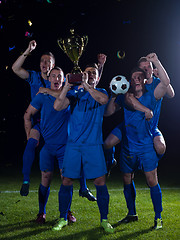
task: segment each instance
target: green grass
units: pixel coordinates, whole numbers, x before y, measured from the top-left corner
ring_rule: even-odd
[[[107,184],[110,196],[109,215],[109,221],[115,228],[115,234],[105,234],[100,226],[100,218],[98,208],[96,202],[90,202],[86,199],[78,196],[79,185],[78,181],[74,181],[74,191],[72,205],[72,209],[78,221],[64,228],[59,232],[53,232],[51,228],[55,221],[59,217],[58,206],[58,192],[61,182],[61,180],[56,172],[51,187],[51,191],[47,207],[47,222],[42,226],[37,225],[34,221],[38,212],[38,195],[37,191],[40,180],[40,172],[33,172],[31,177],[30,192],[27,197],[20,196],[19,191],[22,181],[21,171],[10,168],[3,168],[0,174],[0,240],[36,239],[51,240],[58,239],[69,240],[95,240],[120,239],[124,240],[133,239],[152,239],[175,240],[180,239],[180,189],[176,181],[172,178],[167,181],[167,175],[160,181],[163,198],[163,211],[162,216],[164,224],[163,229],[156,231],[152,231],[154,213],[149,190],[145,184],[145,180],[142,174],[138,174],[136,178],[137,197],[136,204],[137,211],[140,221],[123,225],[118,225],[118,221],[125,217],[127,213],[126,205],[123,193],[123,187],[120,173],[116,170],[107,181]],[[88,181],[88,186],[95,195],[95,188],[92,181]]]

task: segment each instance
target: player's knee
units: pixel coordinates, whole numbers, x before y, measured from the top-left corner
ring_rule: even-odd
[[[103,145],[104,149],[110,149],[111,147],[111,142],[109,140],[105,140],[104,144]]]
[[[157,154],[162,155],[164,154],[166,150],[166,146],[165,143],[160,143],[159,141],[159,143],[154,145],[155,147],[155,151],[156,149]]]
[[[48,187],[49,187],[50,184],[52,179],[52,172],[42,172],[42,176],[41,181],[43,186]]]
[[[133,180],[133,176],[135,176],[130,173],[125,173],[123,176],[123,183],[126,185],[128,185],[132,183]]]
[[[161,135],[162,136],[158,136],[154,137],[154,147],[157,153],[157,154],[162,155],[164,154],[166,150],[166,146],[165,141],[163,136]]]
[[[98,186],[102,186],[105,185],[105,176],[101,176],[103,177],[99,177],[94,180],[94,184]]]
[[[63,184],[65,186],[69,186],[73,184],[73,183],[72,179],[65,177],[63,177],[62,185]]]

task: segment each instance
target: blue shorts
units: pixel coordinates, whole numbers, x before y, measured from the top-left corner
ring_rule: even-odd
[[[122,123],[118,125],[117,124],[116,128],[115,128],[110,132],[117,137],[121,142],[122,138]]]
[[[124,148],[121,149],[120,158],[120,170],[124,173],[132,173],[138,170],[143,170],[144,172],[148,172],[153,170],[157,168],[159,159],[154,148],[150,149],[144,149],[138,152],[130,152],[128,151]]]
[[[66,147],[63,164],[62,173],[63,176],[69,178],[76,179],[81,177],[81,171],[83,168],[84,174],[86,179],[94,179],[103,176],[107,173],[106,164],[103,150],[102,145],[85,145],[67,144]]]
[[[58,162],[59,169],[62,169],[62,167],[64,156],[65,149],[66,145],[53,145],[45,144],[40,152],[40,170],[46,172],[52,172],[54,169],[55,160],[59,161]]]

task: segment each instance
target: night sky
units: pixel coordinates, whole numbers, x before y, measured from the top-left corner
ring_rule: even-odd
[[[162,108],[159,124],[159,128],[162,132],[165,138],[167,146],[167,150],[165,155],[161,162],[161,168],[168,169],[173,171],[177,170],[179,163],[179,147],[180,129],[179,125],[180,115],[179,107],[180,75],[180,0],[151,0],[147,1],[135,0],[108,0],[104,1],[100,0],[85,1],[53,0],[49,1],[41,0],[0,0],[0,53],[1,103],[0,124],[1,164],[14,163],[12,164],[21,163],[23,151],[26,141],[23,123],[23,116],[30,100],[29,88],[27,83],[19,78],[12,72],[11,67],[13,63],[23,51],[27,48],[29,41],[35,39],[37,43],[37,47],[26,60],[24,66],[25,69],[39,70],[39,63],[40,55],[46,51],[52,51],[56,58],[56,65],[60,66],[66,74],[72,70],[73,65],[69,59],[58,46],[57,38],[66,36],[72,27],[79,36],[88,35],[88,44],[78,63],[83,70],[87,63],[96,62],[98,53],[103,53],[107,55],[107,59],[99,86],[108,90],[111,79],[118,74],[123,75],[129,78],[129,73],[141,56],[146,56],[148,53],[155,52],[168,73],[176,94],[173,99],[164,98]],[[104,120],[104,137],[122,120],[122,113],[120,112]],[[120,60],[117,56],[117,51],[125,52],[125,58]],[[32,26],[29,26],[28,20],[32,21]]]

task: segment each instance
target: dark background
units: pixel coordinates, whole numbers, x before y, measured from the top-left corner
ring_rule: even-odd
[[[100,86],[108,90],[109,83],[113,77],[119,74],[124,75],[128,78],[131,69],[135,66],[137,61],[140,57],[152,52],[156,53],[169,75],[176,94],[173,99],[164,98],[162,108],[159,124],[159,128],[162,132],[165,138],[167,146],[167,151],[160,163],[160,170],[166,174],[166,172],[178,173],[179,161],[179,142],[180,132],[179,123],[180,115],[179,111],[180,67],[180,0],[151,0],[147,1],[135,0],[91,0],[84,1],[56,0],[47,1],[45,0],[0,0],[0,51],[1,55],[0,60],[1,102],[0,125],[1,165],[10,166],[22,165],[22,156],[26,141],[23,123],[23,116],[30,100],[30,93],[28,84],[19,78],[12,72],[11,67],[13,63],[17,58],[27,47],[30,40],[35,39],[37,43],[37,47],[25,61],[24,68],[27,69],[39,70],[39,61],[41,54],[45,51],[49,51],[53,52],[56,58],[56,65],[61,66],[65,73],[71,72],[73,64],[58,46],[57,41],[58,37],[66,36],[69,32],[69,28],[74,28],[76,33],[80,35],[88,35],[89,41],[87,46],[80,60],[79,65],[83,69],[87,63],[96,62],[98,53],[106,53],[107,59],[101,81]],[[122,120],[122,113],[120,112],[111,117],[105,118],[103,127],[104,137]],[[117,51],[125,52],[125,58],[120,60],[117,56]],[[28,20],[31,20],[32,26],[28,26]],[[25,32],[29,32],[30,36],[25,36]]]

